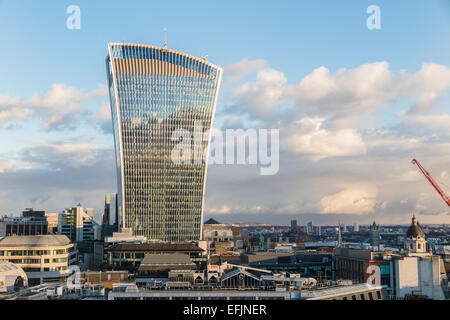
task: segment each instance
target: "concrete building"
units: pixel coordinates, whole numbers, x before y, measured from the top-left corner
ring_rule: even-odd
[[[43,235],[48,234],[48,223],[45,217],[45,211],[37,211],[30,208],[28,208],[23,212],[21,217],[5,217],[0,220],[0,236],[7,236],[18,235],[16,236],[25,235]]]
[[[411,224],[407,231],[405,242],[406,255],[398,257],[392,260],[391,265],[392,270],[391,285],[394,297],[402,299],[415,296],[422,296],[437,300],[449,299],[448,288],[448,280],[443,260],[441,256],[432,254],[428,249],[424,234],[418,222],[417,218],[413,215]]]
[[[219,225],[205,224],[203,230],[203,240],[210,242],[224,242],[233,241],[234,239],[233,231],[231,227],[228,227],[223,225]]]
[[[307,234],[314,234],[314,228],[312,220],[311,222],[308,222],[307,227]]]
[[[289,272],[300,273],[305,277],[315,277],[325,279],[332,279],[333,275],[333,262],[332,253],[302,252],[283,253],[269,252],[260,252],[256,253],[243,253],[241,256],[241,264],[244,265],[256,268],[271,270],[275,272]]]
[[[114,232],[118,232],[119,230],[120,223],[119,219],[120,217],[118,209],[118,200],[117,193],[108,193],[105,196],[104,214],[103,212],[101,227],[102,229],[102,234],[101,238],[110,237]]]
[[[147,254],[184,254],[188,255],[191,261],[196,264],[198,269],[206,269],[207,259],[206,252],[198,246],[190,243],[118,243],[109,247],[107,253],[107,262],[110,267],[116,270],[125,270],[136,271]]]
[[[351,280],[355,283],[365,283],[369,279],[369,275],[368,271],[370,266],[378,266],[380,269],[381,285],[389,285],[391,273],[390,266],[390,262],[392,254],[385,252],[377,252],[369,250],[356,249],[341,247],[335,249],[334,257],[335,261],[334,263],[335,269],[335,278],[338,279]]]
[[[130,276],[127,271],[86,271],[81,273],[80,277],[82,284],[97,285],[102,285],[106,289],[112,289],[112,285],[115,283],[127,283],[127,282],[131,283]]]
[[[47,221],[48,225],[48,233],[51,234],[57,234],[58,232],[58,227],[59,213],[45,213],[45,217]]]
[[[21,267],[12,263],[8,262],[0,262],[0,295],[2,294],[14,292],[28,286],[28,279],[26,274]]]
[[[100,238],[99,231],[100,227],[94,219],[94,212],[92,208],[88,208],[85,210],[79,203],[77,206],[70,208],[66,209],[59,214],[58,223],[58,234],[67,236],[71,242],[79,242],[91,240],[99,240]]]
[[[375,266],[379,267],[381,285],[387,286],[388,297],[392,299],[408,299],[418,297],[441,300],[448,298],[448,281],[444,264],[441,256],[432,254],[428,249],[424,234],[415,216],[413,216],[411,224],[406,233],[404,244],[405,251],[396,253],[389,251],[378,251],[344,248],[335,248],[335,257],[336,279],[348,279],[358,283],[364,283],[368,281],[377,281],[377,269],[369,268]],[[376,242],[379,229],[374,222],[371,228],[372,238]]]
[[[295,232],[294,233],[298,231],[297,220],[291,220],[291,232]]]
[[[242,300],[297,300],[300,296],[300,292],[278,291],[266,291],[233,289],[219,290],[200,290],[182,289],[178,288],[175,290],[155,290],[139,289],[136,285],[128,284],[116,284],[108,295],[108,300]]]
[[[335,287],[312,290],[305,290],[301,292],[301,296],[302,300],[386,300],[386,293],[385,286],[377,285],[375,286],[364,283],[365,284],[360,284],[345,286],[339,286]]]
[[[115,232],[109,237],[105,237],[104,241],[106,245],[111,245],[119,243],[143,243],[148,239],[144,236],[137,236],[133,235],[132,230],[131,228],[122,228],[121,232]]]
[[[440,256],[434,255],[427,256],[406,256],[394,258],[391,263],[392,273],[390,285],[392,289],[392,296],[398,299],[403,299],[415,296],[423,296],[435,300],[445,300],[448,296],[448,283],[443,262]]]
[[[167,278],[169,275],[169,271],[174,270],[197,270],[197,265],[191,261],[189,255],[185,254],[176,254],[146,254],[144,258],[139,267],[138,274],[142,277],[160,277]]]
[[[22,268],[26,272],[30,285],[54,281],[63,281],[69,274],[69,265],[75,262],[76,258],[70,253],[74,245],[70,243],[69,239],[63,235],[40,235],[38,236],[10,236],[0,240],[0,262],[11,262]]]

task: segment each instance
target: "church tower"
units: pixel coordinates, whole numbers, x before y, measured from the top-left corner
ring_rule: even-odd
[[[427,248],[426,243],[425,236],[418,222],[417,218],[413,215],[411,224],[407,231],[406,235],[405,244],[405,249],[412,253],[427,253]]]

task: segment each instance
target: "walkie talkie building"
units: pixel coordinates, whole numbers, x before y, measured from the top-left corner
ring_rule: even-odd
[[[206,161],[179,164],[172,161],[171,152],[179,142],[172,140],[172,133],[178,129],[187,130],[195,139],[194,126],[201,122],[203,132],[209,130],[213,123],[218,94],[223,70],[203,59],[165,48],[143,45],[119,43],[112,43],[108,45],[109,52],[106,63],[114,137],[118,183],[118,203],[121,219],[120,224],[122,228],[132,228],[134,234],[146,236],[150,240],[177,242],[201,239],[207,166]],[[209,149],[209,139],[203,139],[199,142],[205,152]]]

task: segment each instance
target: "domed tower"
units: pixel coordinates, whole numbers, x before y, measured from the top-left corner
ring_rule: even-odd
[[[409,250],[410,253],[426,253],[427,251],[425,236],[418,222],[417,218],[413,215],[411,224],[407,231],[406,235],[405,244],[405,249]]]

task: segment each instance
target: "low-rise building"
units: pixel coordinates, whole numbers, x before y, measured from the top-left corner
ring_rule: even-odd
[[[191,262],[195,263],[200,270],[206,269],[207,259],[205,251],[198,246],[191,243],[116,243],[116,244],[109,246],[107,250],[107,264],[116,270],[124,270],[137,271],[146,254],[185,254],[189,256]]]
[[[61,281],[65,279],[69,274],[69,263],[74,259],[70,257],[73,246],[65,235],[39,235],[37,236],[10,236],[0,240],[0,262],[10,262],[16,264],[26,272],[30,285],[39,284],[44,282]]]
[[[48,225],[48,233],[51,234],[57,234],[58,232],[58,225],[59,213],[45,213],[45,217],[47,221]]]
[[[28,286],[28,279],[25,273],[22,268],[12,263],[8,262],[0,262],[0,294],[9,293],[17,291],[23,288]]]
[[[388,252],[377,252],[369,250],[346,248],[335,248],[335,278],[340,279],[351,280],[355,283],[365,283],[369,279],[370,273],[368,273],[370,266],[376,266],[380,268],[381,284],[384,285],[389,285],[391,275],[390,264],[392,253]]]
[[[191,261],[190,257],[186,254],[173,253],[171,254],[146,254],[143,260],[140,264],[138,272],[139,276],[156,277],[160,277],[167,278],[170,270],[193,270],[197,269],[197,265]]]
[[[21,217],[5,217],[0,220],[0,237],[10,236],[14,235],[18,236],[23,235],[43,235],[48,234],[48,223],[45,217],[45,211],[39,211],[28,208],[23,212]]]
[[[346,248],[340,247],[335,249],[335,267],[336,279],[348,279],[358,283],[380,284],[386,286],[390,299],[408,299],[412,297],[419,297],[442,300],[448,298],[448,280],[443,259],[440,255],[433,255],[430,251],[424,234],[414,215],[411,224],[406,233],[403,252],[394,253],[390,251],[376,251]]]
[[[301,292],[301,299],[304,300],[386,300],[386,293],[385,286],[377,285],[371,285],[364,283],[365,284],[360,284],[344,286],[339,286],[328,288],[319,289],[311,290],[306,290]]]
[[[300,252],[288,253],[266,252],[244,253],[241,256],[241,264],[263,269],[271,270],[275,272],[292,272],[299,273],[306,277],[316,277],[324,279],[332,279],[333,275],[333,257],[332,253],[313,252],[301,251]]]

